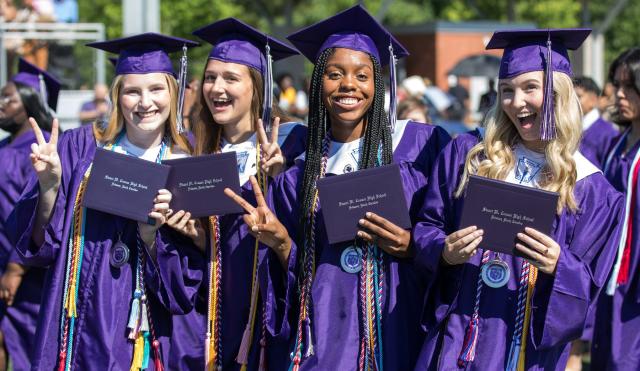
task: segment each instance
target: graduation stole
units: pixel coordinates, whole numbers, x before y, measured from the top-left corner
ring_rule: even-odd
[[[607,286],[606,292],[609,296],[613,295],[618,285],[628,284],[629,279],[631,256],[631,245],[633,240],[632,223],[635,217],[633,204],[635,204],[637,197],[638,172],[640,167],[640,150],[638,150],[633,158],[629,174],[627,180],[627,191],[625,197],[625,212],[622,232],[617,251],[616,261],[614,265],[612,274]],[[614,156],[618,155],[622,150],[622,146],[631,130],[629,127],[620,137],[613,149],[607,157],[603,172],[606,173]]]
[[[531,265],[526,259],[522,259],[519,281],[516,315],[516,321],[508,357],[506,371],[517,371],[524,370],[524,364],[526,347],[531,310],[531,304],[533,292],[537,278],[537,268]],[[469,363],[474,361],[479,333],[479,329],[480,319],[479,315],[480,307],[480,300],[484,283],[481,275],[479,272],[476,288],[476,293],[473,312],[468,325],[463,344],[458,360],[458,367],[466,367]],[[485,249],[482,256],[481,261],[480,268],[489,262],[491,251]]]
[[[75,325],[78,317],[77,307],[84,248],[86,220],[86,208],[82,206],[88,180],[91,172],[92,164],[90,164],[84,174],[75,197],[73,211],[73,219],[68,244],[67,257],[60,324],[60,345],[58,361],[58,371],[69,371],[71,366]],[[131,367],[132,371],[144,369],[148,366],[150,342],[154,349],[156,370],[163,370],[159,349],[159,343],[156,338],[151,316],[145,294],[143,277],[144,267],[144,258],[142,252],[142,241],[137,230],[137,250],[138,254],[135,274],[136,284],[128,325],[129,333],[128,338],[134,341],[134,353]],[[164,139],[155,162],[160,162],[168,149]],[[106,145],[105,149],[113,150],[114,146],[118,144],[125,134],[124,130],[113,144]]]
[[[359,279],[360,329],[361,334],[360,339],[359,370],[383,370],[382,331],[381,327],[382,309],[382,303],[384,292],[384,261],[382,251],[375,245],[368,243],[358,247],[362,250],[362,268]],[[314,355],[310,313],[312,306],[311,288],[315,274],[315,224],[319,203],[318,191],[316,187],[312,206],[307,216],[311,222],[304,232],[304,248],[302,252],[302,269],[301,276],[298,280],[298,287],[300,298],[299,313],[296,336],[289,371],[299,371],[302,360]],[[318,179],[325,177],[331,140],[328,132],[322,143],[323,156],[321,162],[321,167]],[[306,352],[302,353],[306,342]]]
[[[208,266],[209,278],[209,285],[207,319],[207,330],[205,340],[205,371],[222,370],[223,366],[221,330],[222,324],[222,256],[220,240],[220,225],[218,216],[209,216],[209,232],[211,249]],[[241,366],[241,371],[246,371],[249,353],[253,339],[259,294],[258,275],[257,276],[259,241],[255,239],[251,281],[250,310],[249,315],[236,360]],[[256,173],[258,182],[264,195],[267,191],[267,176],[260,170],[261,151],[260,144],[256,142]],[[263,318],[259,370],[265,370],[266,329],[264,316]]]

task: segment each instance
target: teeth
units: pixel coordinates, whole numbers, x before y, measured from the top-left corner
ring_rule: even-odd
[[[339,103],[346,105],[353,105],[358,103],[358,99],[354,98],[345,97],[338,99]]]
[[[213,102],[216,103],[226,103],[230,102],[230,99],[214,99]]]
[[[152,111],[150,112],[138,112],[137,114],[142,117],[145,118],[150,117],[154,115],[155,115],[156,111]]]
[[[531,116],[532,116],[536,113],[521,113],[523,114],[518,114],[517,117],[520,118],[525,118]]]

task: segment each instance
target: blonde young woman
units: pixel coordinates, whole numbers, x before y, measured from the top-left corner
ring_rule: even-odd
[[[159,190],[148,216],[156,221],[154,226],[83,207],[82,203],[95,152],[98,147],[151,161],[184,156],[189,151],[187,142],[179,133],[176,125],[177,109],[177,84],[168,53],[195,44],[189,41],[152,33],[90,44],[94,47],[119,54],[111,95],[114,109],[106,128],[96,124],[69,131],[58,141],[58,124],[55,120],[50,140],[46,141],[33,119],[31,124],[38,140],[32,146],[31,160],[37,176],[30,181],[14,212],[12,230],[17,231],[16,248],[29,265],[47,266],[49,270],[43,289],[42,308],[36,332],[35,346],[32,350],[32,368],[41,370],[140,369],[162,369],[169,335],[170,311],[176,313],[189,312],[203,268],[192,269],[188,257],[181,255],[171,243],[171,230],[163,228],[172,194],[165,190]]]
[[[584,30],[541,30],[496,32],[487,48],[504,48],[497,101],[485,122],[486,131],[459,136],[443,152],[434,170],[425,203],[414,231],[416,262],[435,275],[422,318],[428,334],[415,370],[437,370],[461,367],[472,370],[504,369],[509,370],[564,369],[572,340],[580,337],[588,311],[604,284],[613,262],[618,232],[618,219],[622,205],[620,196],[608,183],[600,171],[577,151],[581,129],[581,114],[578,99],[572,87],[567,49],[576,49],[590,32]],[[514,247],[521,257],[491,252],[491,247],[483,244],[483,231],[473,226],[459,229],[460,214],[469,174],[478,175],[560,193],[551,235],[527,227],[515,236]],[[503,281],[481,273],[481,269],[492,265],[502,267]]]

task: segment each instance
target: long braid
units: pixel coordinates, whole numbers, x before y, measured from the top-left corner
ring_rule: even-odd
[[[392,147],[391,132],[387,116],[384,109],[384,93],[385,91],[380,64],[375,58],[370,57],[374,68],[374,77],[375,91],[373,101],[367,115],[367,123],[365,129],[359,165],[359,169],[375,167],[379,159],[382,165],[392,163]],[[382,145],[381,159],[378,158],[381,143]]]

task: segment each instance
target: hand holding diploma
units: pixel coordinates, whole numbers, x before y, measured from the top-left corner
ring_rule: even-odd
[[[556,274],[555,273],[560,253],[560,246],[549,236],[532,228],[526,227],[523,233],[518,233],[517,236],[522,243],[516,243],[515,248],[521,255],[542,272],[552,275]]]
[[[358,232],[358,236],[367,242],[376,244],[386,252],[391,255],[401,258],[412,257],[413,251],[410,247],[411,233],[382,217],[372,212],[365,213],[366,219],[361,219],[358,224],[365,229]]]
[[[480,229],[479,231],[476,226],[471,226],[454,232],[447,236],[445,240],[445,245],[442,254],[442,260],[449,265],[456,265],[466,263],[470,258],[476,254],[479,245],[483,238],[484,231]]]
[[[168,190],[164,189],[160,189],[157,194],[156,198],[154,200],[154,207],[148,215],[151,219],[155,220],[155,224],[152,225],[145,223],[138,222],[140,236],[145,244],[149,247],[151,255],[155,256],[153,249],[154,247],[156,232],[166,221],[168,216],[171,212],[169,206],[172,196]]]
[[[167,225],[193,240],[194,243],[199,250],[203,252],[205,251],[206,241],[205,231],[199,220],[193,219],[191,217],[191,213],[181,210],[172,215],[168,213]]]
[[[278,137],[280,121],[280,117],[276,117],[271,128],[271,139],[269,140],[265,131],[262,120],[258,118],[257,133],[258,141],[261,148],[261,162],[259,165],[264,172],[271,177],[275,177],[284,170],[285,165],[284,161],[284,157],[278,143]]]
[[[251,175],[250,179],[258,207],[253,206],[229,188],[224,189],[225,194],[232,199],[248,213],[243,216],[244,221],[249,227],[251,234],[261,242],[270,247],[277,255],[283,267],[287,268],[287,263],[291,247],[291,240],[286,229],[273,213],[268,207],[263,194],[255,177]]]

